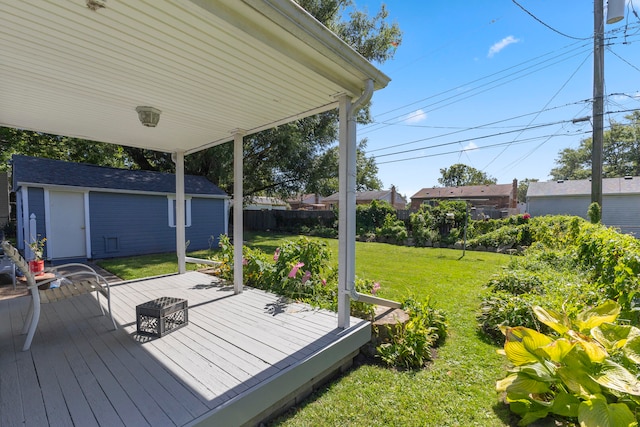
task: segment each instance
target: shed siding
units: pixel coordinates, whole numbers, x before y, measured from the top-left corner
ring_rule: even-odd
[[[210,246],[216,250],[219,240],[219,236],[225,232],[225,204],[223,199],[213,199],[197,198],[193,197],[191,203],[192,219],[191,226],[186,228],[186,238],[189,242],[188,250],[208,249]]]
[[[602,222],[607,225],[619,228],[624,233],[639,235],[640,225],[638,219],[640,212],[640,195],[629,195],[627,196],[607,196],[603,197],[603,203]]]
[[[176,229],[169,226],[168,198],[164,196],[90,192],[92,258],[110,258],[154,253],[171,252],[176,250]],[[189,242],[188,250],[196,250],[217,247],[218,236],[224,232],[224,200],[199,198],[194,197],[191,201],[191,226],[186,228],[186,238]],[[216,241],[209,241],[213,235]]]
[[[28,210],[29,208],[28,216],[31,217],[31,214],[35,214],[36,218],[36,233],[41,238],[46,237],[45,213],[44,190],[45,189],[29,187],[28,190]],[[30,237],[38,238],[35,234],[34,236],[25,236],[25,240],[30,241]],[[29,226],[28,222],[25,227]]]
[[[587,212],[590,202],[590,197],[586,196],[580,196],[578,197],[537,197],[528,199],[528,204],[527,211],[531,216],[554,215],[569,215],[578,216],[583,218],[587,218]]]
[[[129,256],[142,254],[168,252],[175,250],[175,229],[168,226],[168,205],[166,196],[90,192],[91,230],[92,258],[103,258]]]

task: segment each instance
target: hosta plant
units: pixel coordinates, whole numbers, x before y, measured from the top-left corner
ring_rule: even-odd
[[[519,425],[526,426],[539,419],[550,417],[579,423],[581,427],[601,427],[638,426],[636,417],[640,403],[640,382],[637,377],[640,360],[640,329],[630,325],[621,325],[614,323],[620,312],[620,305],[610,300],[598,306],[581,312],[571,320],[567,315],[535,306],[534,311],[538,319],[554,331],[555,335],[546,335],[525,327],[506,328],[504,332],[506,337],[503,353],[513,366],[505,378],[497,382],[497,391],[503,393],[512,411],[521,417]]]

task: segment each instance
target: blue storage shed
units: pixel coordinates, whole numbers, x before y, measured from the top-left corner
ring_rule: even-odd
[[[12,178],[17,208],[17,244],[22,250],[32,238],[46,238],[46,258],[52,260],[85,258],[90,259],[109,258],[176,251],[175,175],[166,173],[112,168],[18,155],[12,157],[13,174]],[[217,237],[228,232],[229,196],[204,177],[185,175],[185,219],[188,250],[206,249],[217,244]]]

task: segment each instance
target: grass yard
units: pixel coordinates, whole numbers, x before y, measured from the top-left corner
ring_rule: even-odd
[[[449,327],[449,336],[431,366],[420,371],[400,372],[377,365],[360,365],[316,393],[302,406],[294,409],[272,424],[282,426],[306,426],[329,425],[352,426],[509,426],[512,419],[507,408],[499,403],[494,389],[496,380],[504,375],[504,358],[496,354],[496,347],[483,341],[477,333],[475,316],[488,278],[508,262],[508,256],[491,253],[467,251],[465,257],[461,258],[462,251],[443,249],[402,247],[375,243],[357,243],[356,272],[359,277],[373,279],[381,283],[380,297],[401,300],[411,296],[420,298],[431,297],[433,307],[446,310]],[[167,255],[167,259],[121,259],[102,262],[102,266],[120,277],[128,279],[177,271],[175,256]],[[246,236],[247,244],[271,253],[285,240],[291,240],[292,236],[265,234],[251,234]],[[334,239],[321,239],[329,244],[336,263],[338,242]],[[149,270],[139,270],[148,262],[152,264]],[[192,255],[202,257],[207,251]]]

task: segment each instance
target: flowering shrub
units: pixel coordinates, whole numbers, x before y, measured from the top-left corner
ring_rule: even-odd
[[[243,247],[243,280],[247,285],[270,291],[283,296],[319,307],[337,311],[338,294],[337,289],[337,271],[329,266],[331,254],[325,243],[301,237],[295,241],[287,241],[272,254],[267,254],[260,250]],[[233,280],[233,248],[227,236],[223,235],[220,238],[220,250],[217,255],[217,260],[222,262],[218,272],[224,279]],[[373,305],[354,300],[351,304],[351,315],[365,318],[373,318]],[[380,284],[371,280],[356,279],[355,285],[357,292],[374,294],[380,290]]]

